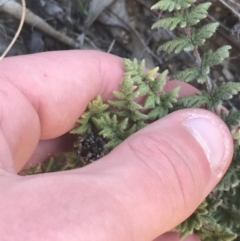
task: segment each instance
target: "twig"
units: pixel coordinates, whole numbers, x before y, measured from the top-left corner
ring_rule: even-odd
[[[30,24],[28,25],[33,25],[45,33],[63,43],[73,48],[78,48],[78,46],[74,40],[63,34],[57,31],[42,19],[30,11],[31,10],[26,9],[25,23]],[[0,0],[0,3],[2,11],[9,14],[14,17],[18,19],[21,19],[22,15],[22,6],[18,3],[14,1]]]
[[[111,52],[114,45],[116,41],[116,39],[113,39],[113,40],[110,45],[108,49],[107,53],[110,53]]]
[[[235,1],[230,0],[226,1],[224,0],[220,0],[220,2],[226,6],[228,8],[237,16],[240,18],[240,14],[239,13],[236,9],[240,10],[238,9],[240,9],[240,4],[238,3],[233,2]]]
[[[22,10],[21,15],[20,22],[17,32],[16,32],[14,37],[10,43],[9,45],[1,56],[0,58],[0,62],[3,59],[12,47],[16,41],[22,29],[24,22],[24,21],[26,14],[26,4],[25,0],[21,0],[22,4]]]

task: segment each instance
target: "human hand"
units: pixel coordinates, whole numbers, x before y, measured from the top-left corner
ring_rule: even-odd
[[[188,109],[175,112],[137,132],[102,159],[86,167],[69,171],[21,177],[15,174],[26,165],[31,165],[43,160],[51,153],[55,154],[67,148],[71,141],[66,133],[73,127],[77,119],[85,109],[89,101],[99,94],[105,99],[109,99],[123,77],[122,59],[114,56],[93,51],[69,51],[65,52],[56,52],[9,58],[4,59],[0,64],[0,107],[0,148],[1,152],[0,163],[0,227],[1,241],[67,241],[113,241],[151,241],[159,236],[156,240],[178,240],[178,235],[173,233],[164,234],[188,217],[204,199],[219,181],[229,165],[233,154],[232,137],[222,120],[210,112],[200,109]],[[170,89],[178,85],[182,87],[179,95],[183,96],[197,91],[188,84],[172,81],[167,83],[166,89]],[[194,240],[198,237],[192,236],[188,240]]]

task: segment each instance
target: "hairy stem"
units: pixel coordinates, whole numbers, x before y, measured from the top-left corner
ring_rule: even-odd
[[[198,68],[199,67],[201,66],[202,60],[198,50],[198,46],[194,46],[193,53],[193,54],[195,57]],[[209,76],[207,74],[206,83],[205,81],[206,85],[206,86],[208,93],[210,93],[212,89],[212,82]],[[188,38],[190,39],[192,38],[191,33],[191,28],[192,27],[188,26],[185,28],[185,32]]]

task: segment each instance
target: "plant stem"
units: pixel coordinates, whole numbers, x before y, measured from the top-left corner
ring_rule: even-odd
[[[201,67],[202,61],[201,57],[198,50],[198,46],[194,46],[193,53],[194,57],[195,55],[197,66],[200,67]],[[209,94],[210,93],[212,89],[212,82],[209,76],[207,74],[205,85],[206,83],[206,87]],[[188,26],[185,28],[185,32],[188,38],[190,39],[192,38],[191,33],[191,28],[192,27]]]

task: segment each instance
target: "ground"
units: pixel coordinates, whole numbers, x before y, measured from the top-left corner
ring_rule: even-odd
[[[45,29],[40,26],[40,20],[31,19],[25,23],[19,38],[14,46],[9,53],[9,55],[19,55],[46,51],[72,49],[74,48],[89,49],[95,49],[124,57],[141,59],[146,58],[148,67],[160,66],[160,70],[169,69],[172,76],[178,71],[194,64],[194,59],[190,54],[184,53],[171,55],[157,51],[160,44],[178,34],[179,29],[172,33],[172,32],[161,29],[155,30],[151,30],[151,26],[159,17],[167,15],[164,13],[159,13],[151,10],[150,7],[157,1],[149,0],[134,0],[132,1],[120,0],[26,0],[28,10],[36,15],[64,36],[68,36],[72,42],[67,44],[58,41],[59,38],[55,38]],[[235,0],[214,0],[210,10],[209,16],[203,21],[207,22],[218,21],[220,25],[215,36],[203,46],[202,50],[206,50],[210,47],[214,49],[226,44],[233,46],[231,57],[219,66],[212,70],[211,76],[214,81],[240,81],[239,57],[240,49],[240,24],[238,16],[238,10],[240,13],[240,4]],[[0,52],[3,52],[15,33],[20,21],[7,13],[1,12],[0,22],[2,30],[0,36]]]

